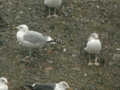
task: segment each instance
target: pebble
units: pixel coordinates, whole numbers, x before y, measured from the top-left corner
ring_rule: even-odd
[[[51,60],[46,61],[50,64],[51,64],[55,63]]]
[[[76,54],[72,54],[72,57],[76,57],[77,55]]]
[[[87,73],[84,73],[84,76],[87,77]]]
[[[111,61],[109,63],[110,66],[115,65],[116,66],[120,66],[120,54],[114,54]]]
[[[99,9],[101,7],[99,5],[95,5],[97,6],[95,7]]]
[[[120,51],[120,48],[115,49],[118,51]]]
[[[120,62],[120,54],[114,54],[113,56],[113,60],[116,61],[118,61],[119,60]]]
[[[66,52],[68,50],[65,48],[64,47],[63,52]]]

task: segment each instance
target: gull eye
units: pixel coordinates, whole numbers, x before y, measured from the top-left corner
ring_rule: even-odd
[[[22,27],[19,28],[22,29]]]
[[[2,79],[1,80],[2,82],[6,82]]]

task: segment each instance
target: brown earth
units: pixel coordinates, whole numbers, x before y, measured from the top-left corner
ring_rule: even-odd
[[[23,84],[36,82],[43,83],[59,82],[59,81],[63,80],[67,81],[74,90],[120,90],[120,65],[110,65],[109,62],[112,61],[112,57],[116,52],[116,48],[120,48],[120,2],[119,0],[68,0],[64,1],[63,5],[59,11],[59,17],[55,18],[56,17],[47,18],[48,12],[43,4],[43,1],[37,0],[0,0],[0,76],[4,76],[8,78],[9,84],[9,90],[19,90],[21,86],[25,86]],[[40,50],[36,50],[32,57],[26,57],[28,53],[24,51],[22,47],[17,44],[16,39],[16,34],[17,30],[15,30],[14,27],[21,24],[27,24],[31,29],[45,34],[50,35],[54,38],[61,40],[65,43],[64,44],[60,44],[49,46]],[[95,32],[99,33],[103,46],[100,56],[101,65],[100,67],[92,66],[90,68],[87,64],[88,62],[85,54],[83,48],[85,47],[85,43],[91,32]]]

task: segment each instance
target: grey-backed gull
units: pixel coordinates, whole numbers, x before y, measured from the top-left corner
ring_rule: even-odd
[[[54,8],[54,15],[53,16],[57,16],[56,13],[56,9],[60,8],[60,7],[62,4],[62,0],[44,0],[45,7],[46,5],[49,9],[49,15],[48,17],[50,17],[51,15],[51,10],[50,9],[53,8]]]
[[[90,59],[91,59],[91,56],[89,56],[89,61],[88,65],[91,65],[96,64],[94,65],[99,66],[100,65],[98,61],[98,56],[97,56],[100,52],[102,48],[101,41],[100,42],[99,37],[97,33],[92,33],[89,38],[86,46],[84,49],[84,50],[90,54],[94,54],[95,56],[95,63],[92,63]]]
[[[7,86],[8,82],[7,79],[5,77],[1,77],[0,80],[0,90],[8,90],[8,84]]]
[[[28,87],[32,90],[64,90],[71,89],[67,82],[63,81],[53,84],[37,84],[29,85],[25,85]]]
[[[52,42],[53,40],[50,36],[46,36],[41,33],[34,31],[30,31],[27,25],[23,24],[16,27],[18,30],[19,30],[16,35],[17,39],[17,41],[18,41],[20,45],[27,47],[31,49],[32,48],[40,48],[44,46],[47,42]]]

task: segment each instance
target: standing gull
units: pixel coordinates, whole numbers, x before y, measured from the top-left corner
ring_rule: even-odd
[[[8,82],[6,78],[5,77],[1,77],[0,80],[0,90],[8,90],[8,85],[7,87]]]
[[[51,10],[50,9],[53,8],[54,8],[54,15],[52,16],[57,16],[56,11],[56,9],[60,8],[60,7],[62,4],[62,0],[44,0],[45,7],[46,6],[49,8],[49,16],[47,17],[51,17]]]
[[[84,49],[84,50],[90,54],[94,54],[95,56],[95,63],[92,63],[90,59],[91,59],[91,56],[89,56],[89,61],[88,65],[91,65],[96,64],[94,65],[99,66],[100,65],[98,61],[98,56],[97,56],[100,52],[102,48],[101,41],[100,43],[99,37],[97,33],[92,33],[89,38],[86,46]]]
[[[17,41],[18,41],[20,45],[27,47],[31,49],[32,48],[40,48],[44,46],[47,42],[51,42],[54,40],[49,36],[45,36],[41,33],[34,31],[30,31],[27,25],[23,24],[16,27],[18,30],[19,30],[16,35],[17,39]],[[31,51],[30,54],[31,56]]]
[[[63,81],[61,81],[61,82],[53,84],[37,84],[29,85],[25,85],[28,87],[32,90],[65,90],[70,89],[70,87],[67,82]]]

